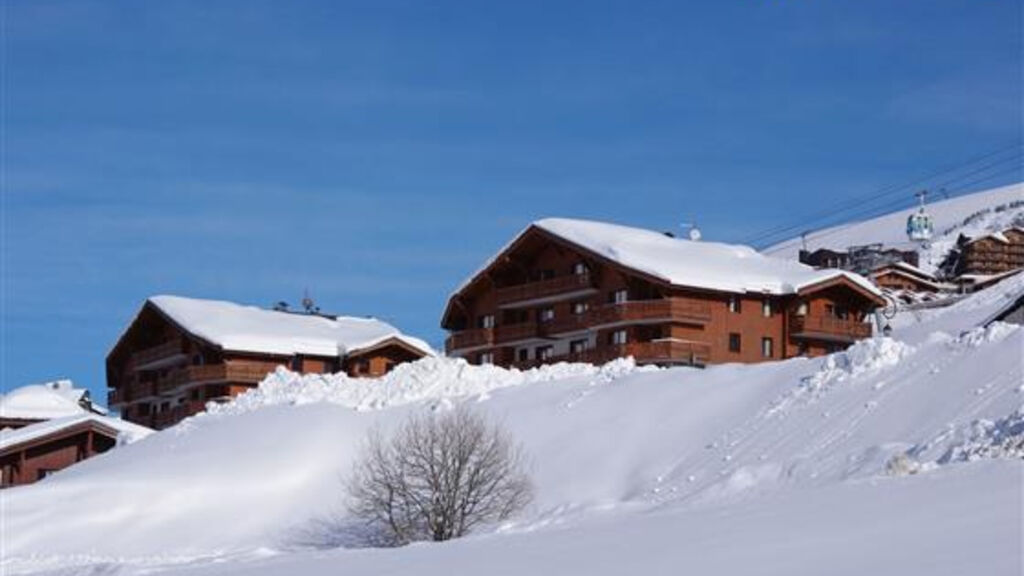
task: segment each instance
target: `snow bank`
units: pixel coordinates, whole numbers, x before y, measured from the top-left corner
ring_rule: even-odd
[[[328,375],[301,375],[280,367],[257,387],[224,404],[209,403],[206,410],[209,416],[235,415],[277,405],[299,405],[324,402],[362,410],[376,410],[421,401],[474,396],[483,401],[491,391],[503,388],[583,377],[598,381],[609,381],[639,371],[658,370],[652,367],[638,368],[632,358],[619,359],[599,367],[586,364],[558,363],[524,371],[503,369],[495,366],[471,365],[463,359],[428,357],[415,362],[401,364],[380,379],[352,378],[343,373]]]

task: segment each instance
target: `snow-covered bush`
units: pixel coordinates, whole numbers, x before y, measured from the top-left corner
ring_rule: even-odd
[[[526,472],[522,450],[501,427],[490,424],[481,416],[465,408],[459,408],[453,411],[422,416],[411,416],[390,440],[383,439],[379,432],[371,432],[365,452],[348,482],[351,513],[363,522],[369,531],[368,540],[385,545],[401,545],[420,540],[442,541],[463,536],[479,525],[505,520],[526,506],[532,498],[532,484]]]

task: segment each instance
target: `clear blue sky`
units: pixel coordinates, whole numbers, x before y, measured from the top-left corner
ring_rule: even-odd
[[[708,239],[731,240],[1021,140],[1021,1],[735,0],[696,2],[115,2],[4,1],[2,388],[67,376],[104,397],[104,355],[147,296],[164,292],[266,305],[281,299],[297,302],[307,286],[325,310],[380,317],[440,345],[439,316],[449,290],[530,220],[547,215],[590,217],[666,229],[696,217]]]

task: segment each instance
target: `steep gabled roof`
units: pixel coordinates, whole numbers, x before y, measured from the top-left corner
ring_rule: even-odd
[[[149,298],[146,303],[189,334],[225,351],[290,356],[298,354],[325,357],[343,357],[349,350],[364,349],[385,340],[394,338],[427,355],[435,355],[434,351],[423,340],[402,334],[397,328],[385,322],[371,318],[339,317],[335,318],[270,310],[223,301],[162,295]]]
[[[871,282],[856,274],[840,270],[818,270],[797,262],[766,256],[747,246],[678,239],[655,231],[602,222],[560,218],[545,218],[531,224],[477,272],[461,284],[452,297],[457,296],[526,236],[536,232],[545,233],[590,254],[659,281],[677,286],[734,293],[752,292],[778,295],[795,294],[833,279],[840,279],[879,299],[883,296]]]

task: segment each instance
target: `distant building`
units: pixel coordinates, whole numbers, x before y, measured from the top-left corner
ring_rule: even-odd
[[[974,238],[962,236],[958,239],[955,273],[957,276],[968,275],[996,275],[1024,268],[1024,228],[1016,226]]]
[[[561,361],[601,362],[632,355],[640,364],[703,364],[730,362],[754,362],[828,353],[872,335],[869,312],[885,303],[879,290],[865,278],[842,270],[815,270],[799,263],[767,257],[746,246],[677,239],[659,232],[597,222],[563,219],[546,219],[534,222],[457,289],[448,302],[440,324],[449,332],[445,350],[474,363],[524,368]]]
[[[800,250],[798,258],[801,263],[818,268],[828,268],[852,271],[862,275],[867,275],[872,271],[886,265],[901,262],[917,267],[919,263],[919,254],[913,250],[902,251],[894,248],[884,248],[882,244],[871,244],[862,246],[851,246],[845,251],[838,251],[822,248],[814,251]]]
[[[939,292],[943,287],[933,275],[905,262],[896,262],[887,264],[877,268],[870,273],[869,277],[878,287],[896,291],[921,292]]]
[[[20,387],[0,397],[0,487],[4,488],[33,482],[82,460],[110,449],[121,441],[139,438],[152,431],[105,415],[107,410],[92,403],[87,390],[74,387],[70,379]]]
[[[292,312],[282,309],[269,310],[222,301],[194,299],[174,296],[157,296],[149,298],[107,356],[106,367],[110,407],[119,410],[125,419],[154,428],[164,428],[204,409],[206,402],[226,400],[253,387],[279,366],[303,373],[330,373],[343,371],[352,376],[381,376],[398,364],[434,354],[431,348],[421,340],[404,335],[391,325],[376,319],[332,316],[311,312]]]

